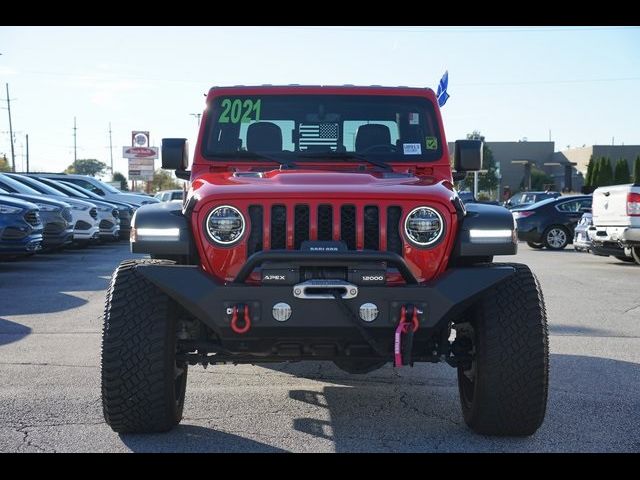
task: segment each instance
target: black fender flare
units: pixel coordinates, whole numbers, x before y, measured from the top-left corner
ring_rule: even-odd
[[[144,205],[137,209],[131,221],[131,253],[145,253],[162,257],[171,256],[185,256],[193,259],[197,254],[194,242],[190,223],[188,217],[184,215],[181,202],[164,202]]]

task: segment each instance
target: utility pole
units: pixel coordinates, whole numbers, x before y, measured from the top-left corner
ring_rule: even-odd
[[[26,172],[29,173],[29,137],[27,133],[26,136]]]
[[[201,113],[192,113],[189,115],[196,117],[198,122],[198,128],[200,125]]]
[[[77,132],[76,122],[76,118],[74,115],[74,125],[73,129],[74,133],[73,132],[74,142],[74,165],[77,159],[77,135],[76,130]]]
[[[6,93],[7,97],[6,97],[8,108],[9,123],[10,133],[11,153],[12,157],[12,171],[15,172],[15,156],[14,143],[12,125],[12,121],[10,107],[10,101],[8,83],[6,83]]]
[[[111,124],[109,121],[109,139],[110,145],[109,144],[110,151],[111,167],[112,179],[113,177],[114,172],[113,167],[113,154],[112,139],[112,135]]]

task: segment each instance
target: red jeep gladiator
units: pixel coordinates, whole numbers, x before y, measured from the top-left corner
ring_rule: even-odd
[[[391,363],[398,368],[420,362],[446,362],[457,369],[463,420],[476,432],[493,435],[532,435],[545,417],[548,385],[548,339],[545,306],[538,280],[525,264],[493,263],[493,256],[517,253],[517,234],[511,213],[501,206],[462,203],[452,182],[482,167],[482,141],[456,141],[453,174],[436,94],[429,88],[329,86],[213,87],[209,92],[190,172],[186,139],[162,139],[162,166],[191,183],[185,200],[140,207],[132,220],[131,251],[149,254],[151,258],[123,261],[115,270],[107,293],[102,348],[102,397],[105,420],[115,432],[157,432],[171,429],[182,420],[188,365],[328,360],[349,373],[364,374]]]

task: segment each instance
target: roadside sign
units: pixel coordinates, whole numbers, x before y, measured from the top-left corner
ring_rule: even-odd
[[[148,131],[132,131],[132,146],[139,147],[149,147],[149,142],[150,137]]]
[[[157,147],[128,147],[124,146],[123,149],[123,157],[130,159],[138,159],[143,158],[150,159],[154,159],[158,158],[159,148]]]

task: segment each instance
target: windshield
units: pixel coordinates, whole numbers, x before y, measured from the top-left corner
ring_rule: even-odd
[[[96,180],[101,186],[103,189],[111,193],[119,194],[122,193],[121,191],[117,189],[112,186],[101,181]]]
[[[14,179],[7,175],[0,174],[0,187],[13,193],[17,193],[33,195],[40,195],[41,192],[30,187]]]
[[[24,185],[25,185],[38,192],[44,194],[66,197],[69,196],[63,192],[57,190],[43,183],[26,176],[12,175],[12,179]]]
[[[63,185],[71,189],[76,192],[80,195],[92,199],[103,200],[103,198],[96,194],[77,185],[64,181],[59,181],[58,183]]]
[[[60,182],[53,181],[48,179],[38,178],[38,181],[56,190],[64,193],[72,197],[76,197],[86,199],[90,198],[83,193],[77,192],[70,188],[65,185],[61,185]]]
[[[227,96],[215,98],[212,103],[202,153],[207,158],[231,156],[235,161],[251,158],[252,153],[299,160],[312,152],[329,157],[353,153],[373,159],[410,162],[436,160],[442,156],[442,141],[433,105],[428,99],[417,97],[354,95],[264,95],[260,96]],[[314,154],[309,157],[318,160]]]

